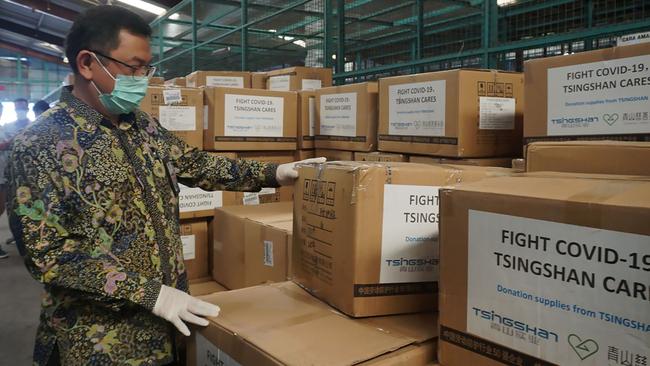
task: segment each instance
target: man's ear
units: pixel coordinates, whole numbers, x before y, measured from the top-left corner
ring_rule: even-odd
[[[93,75],[92,71],[91,66],[94,60],[94,55],[90,52],[85,50],[81,50],[77,55],[76,62],[79,74],[82,77],[87,80],[91,80]]]

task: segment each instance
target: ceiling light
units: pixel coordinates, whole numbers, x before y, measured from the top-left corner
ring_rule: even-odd
[[[67,64],[68,62],[69,64],[69,61],[67,57],[68,56],[64,56],[63,58],[63,62]]]
[[[179,13],[175,13],[171,15],[170,14],[169,19],[174,20],[178,20],[180,18],[180,14]]]
[[[336,60],[336,54],[332,54],[332,59],[335,60]]]
[[[167,11],[163,8],[158,6],[141,0],[116,0],[120,2],[137,8],[143,10],[160,16]]]
[[[306,47],[306,42],[303,40],[295,40],[297,41],[293,41],[293,43],[304,48]]]

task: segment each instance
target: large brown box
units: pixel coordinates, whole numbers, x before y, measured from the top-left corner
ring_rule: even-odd
[[[565,142],[536,142],[528,144],[525,151],[526,159],[526,171],[530,172],[539,171],[548,171],[581,173],[604,174],[637,175],[650,176],[650,142],[591,141],[567,141]]]
[[[266,72],[252,72],[251,75],[251,88],[254,89],[266,89],[267,76]]]
[[[204,146],[206,150],[225,151],[296,150],[297,128],[297,94],[293,92],[283,92],[253,89],[221,88],[206,88],[205,92],[208,117],[204,124]]]
[[[463,165],[482,166],[486,166],[510,168],[512,165],[513,158],[470,158],[462,159],[458,158],[454,159],[450,158],[445,158],[426,156],[411,155],[408,162],[426,164],[435,164],[433,165],[442,164]]]
[[[208,251],[207,221],[203,220],[186,220],[180,222],[180,228],[181,240],[183,244],[183,255],[185,268],[188,280],[192,280],[209,276],[208,265],[209,260]]]
[[[303,166],[299,167],[299,179],[295,186],[293,266],[294,280],[316,296],[348,315],[358,317],[436,310],[437,306],[438,264],[438,188],[510,173],[509,169],[462,166],[438,166],[403,163],[340,162]]]
[[[613,140],[646,141],[650,140],[650,82],[648,76],[648,66],[650,62],[650,43],[631,45],[526,61],[524,67],[526,83],[525,88],[524,139],[525,143],[537,141],[587,140]]]
[[[199,149],[203,149],[203,132],[201,128],[203,120],[204,107],[203,100],[203,93],[200,89],[188,88],[169,88],[162,86],[151,86],[147,88],[147,92],[140,105],[140,109],[158,120],[163,127],[182,138],[186,143]]]
[[[185,77],[177,77],[165,81],[164,84],[166,86],[176,86],[185,87],[187,86]]]
[[[325,157],[329,161],[354,161],[354,152],[350,151],[337,150],[327,149],[315,149],[315,157]]]
[[[187,87],[218,87],[241,88],[250,88],[251,84],[251,76],[250,72],[222,71],[196,71],[184,77]]]
[[[376,150],[377,144],[378,102],[378,84],[374,81],[365,83],[353,84],[320,89],[316,93],[316,109],[317,121],[315,129],[316,137],[315,147],[320,148],[367,152]]]
[[[199,297],[213,294],[219,292],[227,291],[227,289],[211,279],[210,277],[195,280],[194,282],[190,282],[189,287],[189,292],[191,296]]]
[[[298,149],[313,149],[317,123],[316,100],[316,93],[313,91],[303,91],[298,93]]]
[[[299,161],[311,158],[315,158],[316,157],[315,150],[311,149],[307,150],[296,150],[294,156],[294,161]]]
[[[148,82],[150,86],[159,86],[164,84],[164,78],[160,77],[151,77]]]
[[[289,233],[282,228],[287,226],[274,227],[274,223],[292,222],[292,202],[278,202],[251,206],[238,206],[224,207],[216,210],[212,225],[214,226],[212,275],[214,280],[230,289],[237,289],[256,285],[269,281],[278,282],[287,280],[288,274],[288,262],[290,245],[287,241]]]
[[[650,258],[650,180],[624,176],[604,176],[542,172],[495,178],[441,190],[440,309],[441,336],[440,363],[449,366],[482,365],[607,365],[612,358],[632,354],[647,355],[650,351],[650,334],[646,330],[650,322],[648,264],[640,265],[640,258]]]
[[[336,365],[383,366],[433,366],[436,358],[437,324],[437,314],[429,313],[362,319],[352,319],[334,311],[330,307],[314,298],[291,282],[285,282],[214,294],[201,299],[218,305],[221,309],[220,316],[210,319],[210,324],[204,328],[195,327],[188,345],[188,366],[219,365],[265,366],[298,365],[331,366]]]
[[[376,152],[354,152],[354,160],[357,161],[385,162],[408,162],[409,159],[407,155],[401,154],[390,153]]]
[[[266,73],[267,81],[267,89],[281,91],[292,91],[315,90],[324,87],[328,87],[332,85],[332,68],[299,67],[288,68],[270,71]]]
[[[286,201],[293,201],[293,186],[284,186],[277,188],[264,188],[259,192],[235,192],[235,202],[239,205],[252,205],[264,203],[268,203]],[[237,158],[247,160],[253,160],[278,164],[283,164],[293,162],[295,153],[291,151],[252,151],[250,152],[241,152],[237,153]]]
[[[522,146],[523,116],[523,95],[524,81],[523,74],[489,70],[453,70],[385,78],[379,81],[380,96],[379,127],[379,150],[383,151],[452,157],[483,157],[516,156],[520,154]]]

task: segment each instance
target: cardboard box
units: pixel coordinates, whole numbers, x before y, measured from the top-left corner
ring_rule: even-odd
[[[307,150],[296,150],[294,156],[294,161],[299,161],[316,157],[315,150],[311,149]]]
[[[177,77],[165,81],[164,84],[166,86],[176,86],[185,87],[187,86],[185,77]]]
[[[379,127],[379,150],[383,151],[465,158],[470,157],[487,157],[516,156],[520,154],[522,146],[523,94],[524,83],[523,74],[488,70],[451,70],[445,71],[384,78],[379,81],[380,96]]]
[[[208,117],[204,124],[204,145],[206,150],[224,151],[277,150],[296,150],[297,130],[297,95],[293,92],[283,92],[253,89],[219,88],[206,88],[205,93],[208,113]]]
[[[522,159],[513,159],[512,162],[512,167],[513,171],[518,172],[525,172],[526,168],[526,164],[525,159],[521,158]]]
[[[650,141],[650,82],[647,76],[647,66],[650,61],[650,43],[634,45],[625,46],[526,61],[524,65],[526,83],[525,90],[525,112],[524,139],[526,143],[538,141],[586,140],[613,140]]]
[[[164,78],[160,77],[152,77],[150,78],[149,79],[149,85],[163,85],[164,83]]]
[[[227,291],[227,289],[216,282],[210,279],[209,280],[200,282],[190,283],[189,288],[189,293],[193,296],[197,297],[204,296],[219,292]]]
[[[316,93],[316,104],[317,122],[315,130],[316,136],[315,147],[320,148],[368,152],[376,150],[377,145],[378,101],[378,86],[376,82],[368,82],[364,83],[354,84],[319,89]]]
[[[266,73],[268,90],[285,91],[292,91],[315,90],[332,85],[332,68],[298,67],[288,68],[270,71]]]
[[[525,150],[526,160],[526,171],[532,172],[537,171],[547,171],[604,174],[639,175],[650,175],[650,142],[589,141],[569,141],[565,142],[536,142],[527,145]]]
[[[354,152],[354,160],[357,161],[385,162],[406,162],[409,160],[407,155],[401,154],[388,153],[378,152],[372,152],[368,153],[364,152]]]
[[[204,108],[203,103],[203,93],[200,89],[186,88],[170,88],[162,86],[151,86],[147,88],[147,92],[140,105],[140,109],[158,120],[163,127],[181,137],[186,143],[199,149],[203,149],[203,133],[201,127],[203,119]]]
[[[226,71],[195,71],[185,77],[187,86],[190,87],[217,87],[240,88],[250,88],[251,84],[251,74],[248,72]]]
[[[298,149],[313,149],[317,123],[316,100],[316,93],[313,91],[303,91],[298,93]]]
[[[357,317],[372,316],[435,310],[437,306],[438,266],[438,191],[440,187],[512,173],[507,169],[464,166],[439,166],[405,163],[340,162],[317,165],[304,165],[299,168],[299,179],[295,186],[294,217],[294,280],[316,296],[348,315]]]
[[[442,164],[463,165],[501,167],[508,168],[512,167],[512,158],[478,158],[456,159],[411,155],[408,162],[424,164],[433,164],[435,165]]]
[[[230,289],[236,289],[260,284],[269,281],[279,282],[287,279],[288,246],[287,239],[288,233],[280,228],[275,228],[273,223],[292,221],[292,202],[279,202],[254,206],[240,206],[224,207],[216,210],[213,222],[215,236],[213,244],[213,279]]]
[[[214,294],[204,298],[222,308],[219,317],[209,319],[209,325],[194,332],[188,345],[188,366],[223,364],[228,365],[253,365],[257,366],[280,365],[310,365],[419,366],[428,365],[434,362],[437,332],[437,315],[432,313],[354,320],[334,311],[328,306],[314,298],[291,282],[285,282]]]
[[[646,332],[650,321],[648,272],[640,269],[638,258],[650,258],[650,183],[630,177],[540,173],[490,179],[441,191],[441,261],[440,296],[441,336],[440,363],[444,365],[514,365],[519,358],[526,365],[607,365],[611,357],[623,357],[621,353],[647,355],[650,351],[650,333]]]
[[[209,258],[208,253],[207,220],[187,220],[180,222],[180,229],[181,239],[183,246],[183,257],[188,280],[196,279],[209,276],[208,265]]]
[[[284,186],[277,188],[264,188],[259,192],[235,192],[235,200],[238,205],[254,205],[266,203],[289,201],[293,200],[293,186]],[[249,160],[253,160],[278,164],[290,163],[294,161],[294,152],[288,151],[273,151],[265,152],[253,151],[251,152],[240,152],[236,154],[239,159]]]
[[[266,89],[267,77],[267,76],[266,72],[255,72],[251,73],[251,88],[254,89]]]
[[[327,149],[315,149],[315,157],[325,157],[329,161],[354,161],[354,152],[350,151],[335,150]]]

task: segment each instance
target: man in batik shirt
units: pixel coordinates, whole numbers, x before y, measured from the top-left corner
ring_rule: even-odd
[[[279,165],[250,161],[239,161],[213,156],[189,146],[136,107],[146,91],[147,77],[152,75],[149,41],[151,29],[140,17],[122,7],[101,6],[90,9],[75,22],[66,40],[66,55],[75,74],[74,86],[63,91],[59,103],[15,139],[9,165],[9,209],[14,237],[27,249],[26,264],[33,277],[44,284],[45,290],[33,361],[38,365],[165,365],[173,362],[173,326],[186,336],[190,334],[185,322],[207,326],[205,317],[218,315],[219,308],[189,296],[178,222],[178,183],[207,190],[255,190],[293,183],[297,175],[293,164]]]

